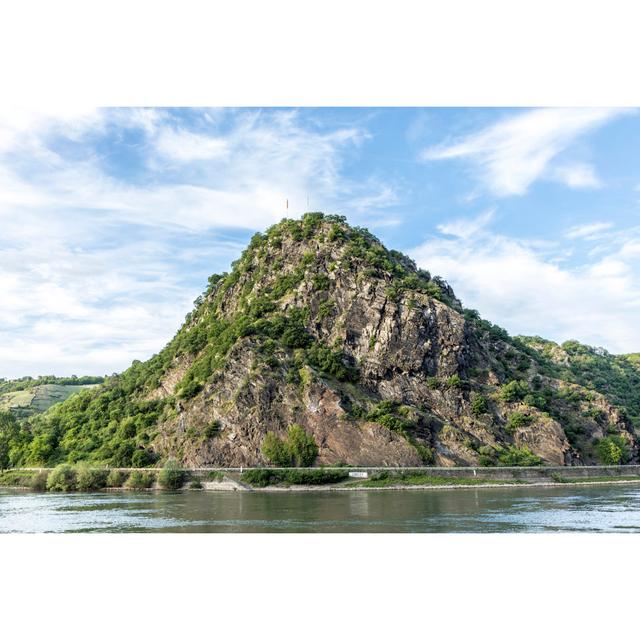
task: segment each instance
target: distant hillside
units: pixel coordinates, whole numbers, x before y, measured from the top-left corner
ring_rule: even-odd
[[[640,431],[640,354],[613,355],[601,348],[587,346],[573,340],[559,344],[537,337],[521,337],[516,338],[534,351],[533,355],[549,375],[574,383],[603,394],[612,404],[620,409],[628,416],[636,431]]]
[[[337,464],[405,466],[424,465],[565,465],[638,462],[638,445],[631,420],[638,420],[637,359],[617,357],[572,342],[559,346],[537,338],[515,338],[462,305],[448,285],[397,251],[388,250],[366,229],[350,227],[342,217],[309,212],[300,220],[286,220],[255,236],[230,273],[210,276],[208,287],[169,344],[146,362],[137,361],[121,375],[110,377],[100,387],[84,391],[4,432],[5,459],[13,465],[85,460],[119,466],[145,466],[173,457],[185,464],[231,466]]]
[[[16,418],[25,418],[45,411],[55,404],[63,401],[79,391],[92,388],[102,383],[105,378],[97,376],[90,376],[62,378],[54,376],[44,376],[36,379],[28,377],[15,380],[0,380],[0,411],[10,411]]]

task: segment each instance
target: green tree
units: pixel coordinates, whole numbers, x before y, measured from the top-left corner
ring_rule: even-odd
[[[47,481],[49,473],[48,471],[42,470],[32,477],[30,482],[30,486],[33,491],[42,492],[46,491],[47,485]]]
[[[68,464],[60,464],[53,469],[49,474],[47,480],[47,489],[50,491],[60,491],[64,492],[73,491],[76,489],[76,474],[74,468]]]
[[[114,488],[121,487],[124,483],[126,479],[126,474],[116,469],[112,469],[109,473],[106,482],[106,486]]]
[[[46,464],[50,459],[52,457],[55,450],[55,446],[53,443],[54,438],[52,433],[42,433],[32,439],[27,450],[27,459],[29,463],[36,464]]]
[[[158,478],[158,482],[163,489],[176,490],[183,486],[185,478],[185,473],[180,464],[174,460],[168,460],[160,472]]]
[[[107,474],[106,470],[93,468],[85,463],[77,464],[75,471],[76,473],[76,488],[80,491],[89,491],[103,488],[106,484]]]
[[[307,434],[301,426],[293,424],[289,427],[286,438],[282,439],[272,432],[268,432],[265,436],[261,449],[262,453],[269,462],[277,466],[285,467],[294,466],[311,466],[315,460],[318,454],[318,447],[315,441],[311,435]]]
[[[511,446],[500,452],[498,456],[499,464],[502,466],[538,466],[542,465],[542,459],[536,455],[527,447],[517,448],[519,447]]]
[[[471,401],[471,410],[474,416],[480,416],[488,412],[488,405],[486,397],[480,394],[474,394]]]
[[[264,457],[272,464],[279,466],[292,466],[293,457],[290,449],[287,443],[272,432],[267,432],[262,443],[261,451]]]
[[[17,422],[14,416],[9,412],[0,412],[0,470],[8,468],[11,462],[11,451],[17,440],[20,430]]]
[[[516,411],[509,415],[507,423],[505,430],[509,433],[513,434],[516,430],[520,428],[528,425],[532,423],[534,419],[534,417],[528,414],[523,413],[518,411]]]
[[[294,424],[289,427],[288,434],[288,444],[295,466],[311,466],[315,460],[318,454],[318,447],[312,436],[308,434],[298,425]]]
[[[132,467],[142,468],[147,467],[151,465],[155,462],[156,457],[150,450],[144,449],[137,449],[132,456]]]
[[[625,464],[630,459],[630,452],[626,441],[621,436],[615,435],[610,435],[599,440],[595,447],[596,455],[601,463],[607,465],[614,465]]]
[[[130,489],[138,490],[151,488],[155,479],[152,474],[135,470],[137,471],[132,471],[124,486]]]
[[[529,391],[528,385],[525,381],[513,380],[501,387],[500,394],[501,398],[506,402],[513,402],[522,400],[526,396]]]

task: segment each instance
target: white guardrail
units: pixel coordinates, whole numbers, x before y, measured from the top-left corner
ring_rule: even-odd
[[[346,471],[350,473],[388,471],[407,471],[445,473],[449,474],[462,473],[514,471],[538,471],[542,473],[573,470],[596,470],[637,471],[640,476],[640,465],[585,465],[575,466],[568,465],[564,466],[538,466],[524,467],[520,466],[512,467],[503,466],[475,467],[466,466],[450,467],[423,466],[417,467],[391,466],[346,466],[332,467],[328,466],[314,467],[271,467],[267,466],[253,467],[184,467],[180,470],[192,472],[241,472],[249,470],[268,469],[323,470],[335,470]],[[112,467],[100,465],[95,467],[110,470],[159,472],[163,467]],[[5,470],[20,471],[37,471],[50,470],[52,467],[19,467]]]

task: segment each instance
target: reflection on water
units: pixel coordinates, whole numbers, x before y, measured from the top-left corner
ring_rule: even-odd
[[[272,493],[230,492],[51,494],[35,494],[0,490],[0,532],[145,532],[447,532],[640,531],[640,487],[627,485],[589,487],[464,489],[447,491],[277,492]]]
[[[369,500],[370,492],[353,492],[349,494],[350,498],[350,514],[354,516],[363,517],[369,517]]]

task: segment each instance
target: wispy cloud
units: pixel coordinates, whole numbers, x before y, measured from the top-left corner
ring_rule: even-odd
[[[613,224],[609,222],[596,222],[587,224],[575,226],[568,230],[565,237],[572,239],[595,239],[602,236],[602,232],[607,231],[612,228]]]
[[[558,167],[552,172],[552,178],[572,188],[600,188],[603,184],[596,174],[594,167],[586,164],[572,164]]]
[[[476,234],[487,226],[495,216],[495,209],[490,209],[485,212],[480,214],[474,218],[462,218],[443,224],[438,225],[437,228],[442,234],[454,236],[460,238],[468,238]]]
[[[42,109],[38,109],[13,106],[5,102],[0,108],[0,154],[11,150],[31,148],[44,150],[41,140],[41,135],[62,132],[70,139],[76,139],[86,131],[99,129],[103,124],[103,118],[106,111],[84,106]]]
[[[0,107],[0,376],[47,373],[91,373],[121,370],[134,358],[147,358],[171,337],[210,273],[226,269],[255,230],[308,209],[346,214],[352,222],[381,230],[391,246],[409,247],[417,233],[435,233],[432,217],[457,207],[477,207],[481,214],[440,223],[437,235],[419,250],[424,266],[451,279],[467,304],[512,330],[575,337],[614,348],[638,348],[637,301],[640,233],[629,230],[638,193],[625,194],[626,182],[601,180],[595,167],[605,167],[606,155],[601,147],[585,149],[583,136],[626,112],[612,109],[541,109],[520,111],[466,137],[425,150],[423,157],[434,163],[416,166],[412,148],[420,138],[393,140],[402,112],[321,111],[257,109],[13,109]],[[592,212],[588,223],[581,217],[586,201],[581,194],[566,189],[562,209],[577,226],[564,230],[556,224],[546,237],[512,239],[492,233],[499,215],[493,208],[493,196],[525,193],[536,180],[556,181],[574,189],[602,189],[599,199],[611,189],[621,207],[618,216]],[[509,202],[509,233],[517,234],[532,209],[526,199]],[[464,174],[434,161],[454,157],[470,165],[479,179],[471,199]],[[423,126],[444,123],[449,115],[427,116]]]
[[[338,128],[324,133],[303,127],[295,112],[238,114],[223,133],[215,129],[207,134],[187,130],[161,111],[139,110],[100,110],[71,127],[72,136],[95,135],[97,128],[116,127],[122,132],[138,130],[144,135],[138,144],[148,169],[146,181],[134,181],[105,171],[101,157],[89,147],[71,160],[46,143],[54,135],[67,139],[64,121],[44,117],[4,125],[6,130],[13,128],[13,148],[5,148],[5,152],[23,150],[19,145],[31,125],[29,158],[20,158],[21,171],[14,170],[11,163],[0,164],[0,180],[4,188],[0,198],[3,204],[25,205],[30,203],[50,212],[63,211],[68,216],[79,210],[108,214],[112,222],[117,219],[149,225],[168,224],[194,229],[208,229],[222,226],[257,229],[279,219],[284,213],[287,198],[294,211],[304,211],[309,196],[320,206],[330,208],[337,200],[354,198],[366,203],[370,209],[385,208],[391,201],[392,189],[384,183],[371,192],[366,185],[348,182],[341,174],[342,154],[366,141],[367,132],[354,128]],[[193,167],[175,174],[173,166],[189,164]]]
[[[189,162],[203,160],[208,160],[228,157],[229,151],[229,145],[226,139],[199,134],[181,129],[163,129],[155,141],[155,148],[159,154],[174,162]]]
[[[539,246],[528,239],[514,238],[477,228],[477,220],[470,219],[469,224],[476,227],[476,233],[457,235],[453,238],[434,237],[410,252],[420,265],[447,278],[467,307],[477,308],[483,316],[502,325],[514,334],[539,335],[560,341],[575,338],[587,343],[607,348],[613,352],[636,351],[640,342],[640,326],[637,321],[640,310],[640,228],[627,229],[608,244],[607,253],[594,261],[570,266],[563,259],[561,246],[543,243]],[[583,237],[605,226],[593,224],[573,229],[574,237]]]
[[[454,142],[443,144],[425,149],[420,156],[426,161],[452,159],[463,159],[471,161],[475,166],[480,180],[491,193],[497,196],[521,195],[527,192],[532,183],[546,175],[553,160],[579,137],[624,113],[621,109],[596,108],[592,109],[547,108],[531,110],[502,119],[497,123]],[[595,174],[586,166],[577,166],[560,168],[557,175],[570,187],[593,187],[596,180]]]
[[[315,127],[302,119],[297,111],[189,110],[185,113],[162,109],[83,109],[51,112],[3,109],[0,120],[0,376],[107,372],[124,369],[134,358],[146,358],[167,343],[211,272],[223,269],[237,256],[251,231],[264,228],[288,213],[293,216],[305,210],[308,196],[316,207],[330,210],[343,200],[357,216],[375,215],[394,202],[395,188],[381,180],[357,182],[344,177],[344,160],[368,139],[368,131],[355,126]]]

